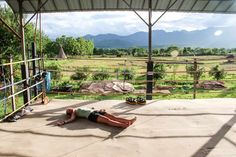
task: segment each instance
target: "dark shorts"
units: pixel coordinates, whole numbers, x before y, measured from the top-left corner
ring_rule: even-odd
[[[90,114],[88,117],[88,120],[95,122],[97,122],[97,120],[98,116],[103,115],[107,112],[101,111],[94,111],[91,113]]]

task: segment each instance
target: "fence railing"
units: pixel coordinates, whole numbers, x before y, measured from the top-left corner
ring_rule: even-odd
[[[78,59],[56,60],[46,60],[47,66],[47,70],[52,72],[52,89],[50,93],[75,94],[82,95],[117,95],[122,94],[141,95],[146,96],[146,83],[148,82],[146,79],[147,72],[146,71],[146,59],[128,58],[120,58],[116,59],[110,58],[89,58],[87,59]],[[197,98],[197,96],[206,93],[206,94],[215,93],[234,93],[233,82],[234,80],[236,83],[236,70],[235,59],[228,59],[223,57],[217,58],[186,58],[183,59],[181,58],[171,58],[153,59],[155,65],[162,64],[165,68],[165,76],[162,78],[158,78],[159,71],[154,69],[153,92],[151,95],[159,97],[164,97],[176,95],[192,95],[191,98]],[[124,91],[120,93],[114,92],[105,93],[99,92],[87,92],[82,89],[82,85],[88,83],[98,83],[102,81],[109,81],[114,80],[133,84],[135,89],[133,92],[128,92]],[[228,73],[225,78],[221,78],[220,80],[216,80],[214,76],[210,76],[209,73],[216,64],[220,65],[220,68],[223,69],[224,73]],[[77,73],[83,75],[84,72],[89,77],[83,78],[71,79],[72,74],[73,75]],[[94,76],[99,74],[108,74],[108,76],[100,79],[94,79]],[[59,64],[58,68],[50,69],[50,64]],[[70,90],[64,90],[63,86],[71,86]],[[169,89],[168,93],[163,92],[162,89]],[[186,66],[191,66],[191,70],[187,70]],[[61,76],[54,78],[54,75],[58,75],[59,72]],[[86,68],[90,70],[84,71],[83,68]],[[198,70],[205,68],[202,72]],[[222,84],[222,87],[217,87]]]
[[[1,103],[0,110],[0,121],[4,120],[5,119],[37,99],[39,97],[43,95],[44,95],[44,91],[42,90],[44,85],[44,80],[42,76],[43,71],[40,68],[40,63],[42,59],[40,58],[34,58],[26,60],[28,66],[27,67],[23,66],[25,62],[26,61],[17,61],[13,62],[13,56],[9,56],[9,58],[7,58],[1,59],[1,62],[6,62],[2,64],[0,64],[0,105]],[[23,74],[27,69],[29,72],[29,77],[27,78],[23,78]],[[28,91],[29,89],[30,93],[29,100],[25,98],[27,94],[27,89]],[[26,82],[30,82],[27,85]],[[40,89],[37,87],[41,87]]]

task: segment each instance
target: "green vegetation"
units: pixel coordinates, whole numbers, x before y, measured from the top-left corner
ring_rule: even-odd
[[[45,54],[49,57],[55,57],[58,55],[60,47],[60,45],[62,46],[67,56],[68,55],[74,56],[78,55],[82,56],[87,55],[92,55],[93,53],[94,46],[93,42],[89,40],[85,40],[85,39],[81,37],[81,38],[66,37],[65,35],[62,36],[57,38],[56,41],[54,41],[48,42],[46,46],[45,47]]]
[[[89,71],[90,71],[89,67],[77,67],[75,71],[75,75],[74,73],[71,77],[72,80],[86,80],[89,76]]]
[[[97,72],[93,73],[92,78],[94,80],[107,80],[110,76],[109,72],[105,69],[102,68],[102,69]]]
[[[210,71],[209,70],[209,75],[214,77],[214,79],[219,80],[224,78],[226,74],[224,70],[225,69],[219,69],[219,65],[215,65],[217,66],[212,67]]]
[[[213,64],[214,66],[217,61],[225,71],[229,71],[225,77],[222,81],[225,83],[226,89],[211,90],[198,87],[197,90],[197,98],[231,97],[235,97],[234,90],[235,90],[236,72],[231,70],[232,68],[236,68],[235,62],[227,63],[227,59],[223,60],[216,61],[217,57],[216,56],[212,62],[210,59],[212,57],[208,56],[209,60],[199,61],[202,63],[197,66],[197,71],[194,73],[194,66],[190,64],[178,64],[178,67],[174,64],[161,64],[159,63],[154,65],[154,81],[156,82],[154,86],[154,92],[157,87],[170,87],[171,94],[165,94],[155,93],[153,97],[155,99],[172,99],[177,98],[184,99],[192,99],[193,95],[193,76],[196,74],[199,84],[205,80],[209,81],[215,79],[213,76],[209,75],[209,71],[211,71]],[[49,63],[55,62],[64,68],[61,69],[80,69],[80,73],[82,71],[83,67],[87,67],[84,69],[91,69],[87,71],[84,70],[87,76],[91,76],[79,82],[70,81],[73,86],[77,83],[76,89],[72,91],[78,91],[81,83],[91,82],[95,80],[99,82],[99,80],[111,80],[118,79],[122,81],[125,79],[126,82],[133,84],[136,90],[144,90],[143,95],[145,95],[146,79],[146,67],[145,58],[140,57],[118,58],[120,59],[112,58],[97,58],[86,59],[77,59],[79,60],[71,59],[54,61],[50,60],[46,61]],[[67,97],[77,99],[95,99],[99,100],[106,99],[122,99],[130,94],[126,94],[106,95],[106,96],[97,94],[85,95],[83,93],[79,94],[74,94],[72,95],[65,95],[59,94],[57,95],[49,94],[55,98],[63,98]],[[61,71],[63,75],[62,81],[70,80],[70,76],[75,73],[69,73],[65,71]],[[190,57],[181,56],[178,59],[179,62],[188,60],[189,62],[194,60]],[[154,60],[158,59],[161,60],[172,61],[172,58],[168,57],[163,57],[155,58],[154,56]],[[198,59],[205,59],[206,57],[199,56]],[[109,77],[103,77],[103,75],[109,75]],[[173,77],[173,73],[175,73],[176,77]],[[219,59],[223,57],[218,56]],[[99,76],[95,78],[93,76]],[[176,68],[175,71],[172,69]],[[132,76],[128,75],[132,74]]]

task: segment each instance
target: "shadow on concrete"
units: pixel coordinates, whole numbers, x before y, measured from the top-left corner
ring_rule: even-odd
[[[0,156],[3,157],[30,157],[28,156],[22,155],[14,153],[1,153],[0,151]]]
[[[231,113],[233,114],[218,113],[203,113],[187,114],[150,114],[134,113],[130,112],[130,113],[123,112],[120,114],[128,115],[132,115],[147,116],[156,116],[160,117],[167,116],[167,117],[172,116],[187,116],[185,117],[192,116],[198,116],[209,115],[213,115],[228,116],[232,116],[236,114]]]
[[[51,114],[55,112],[65,111],[67,107],[68,108],[74,108],[84,106],[98,102],[96,101],[85,101],[87,102],[77,103],[76,103],[72,105],[67,106],[54,109],[52,109],[44,111],[38,112],[33,112],[35,113],[22,117],[25,118],[35,118],[44,117],[48,117],[50,116],[51,118],[51,115],[44,115],[47,114]],[[59,115],[58,117],[60,117]]]
[[[56,134],[52,134],[40,132],[35,131],[31,130],[27,130],[17,131],[10,130],[0,129],[1,132],[4,132],[18,134],[28,134],[37,135],[44,136],[57,137],[61,137],[65,138],[63,137],[72,138],[87,137],[93,137],[103,139],[107,138],[107,136],[100,136],[92,134],[80,135],[68,135]]]
[[[226,137],[223,138],[228,141],[230,143],[236,147],[236,143]]]
[[[118,115],[119,115],[127,113],[126,115],[130,114],[129,112],[128,114],[128,112],[141,108],[153,103],[157,102],[155,101],[151,101],[153,102],[150,102],[145,105],[137,105],[139,104],[135,105],[131,105],[124,102],[122,103],[120,103],[111,107],[111,109],[119,109],[124,110],[123,112],[115,113],[113,114]],[[137,113],[132,113],[132,114],[136,114]]]
[[[112,135],[106,136],[100,136],[92,134],[80,135],[69,135],[53,134],[43,133],[30,130],[16,131],[10,130],[0,129],[0,131],[4,132],[20,134],[28,134],[41,135],[55,137],[66,137],[71,138],[88,137],[94,137],[106,140],[107,139],[114,138],[125,138],[129,137],[133,138],[148,139],[163,139],[180,138],[208,138],[213,136],[196,135],[182,136],[183,135],[177,136],[178,135],[172,136],[146,136],[128,135],[118,135],[119,133],[123,131],[123,129],[115,128],[107,126],[102,126],[106,129],[103,130],[110,130],[111,134]],[[100,128],[101,126],[96,127],[95,125],[94,128]],[[67,128],[66,126],[63,127]],[[96,133],[95,131],[94,133]],[[117,135],[119,136],[116,136]]]
[[[211,137],[209,141],[202,146],[194,155],[191,156],[193,157],[206,157],[215,147],[227,133],[232,127],[236,122],[236,116],[234,113],[234,116],[222,126],[218,132]]]

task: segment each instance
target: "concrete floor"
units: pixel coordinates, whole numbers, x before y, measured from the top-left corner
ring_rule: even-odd
[[[198,99],[196,100],[158,100],[150,101],[145,105],[141,106],[135,105],[128,105],[121,101],[112,100],[100,101],[55,100],[51,100],[48,105],[40,105],[38,104],[32,105],[33,112],[14,123],[0,123],[0,156],[35,157],[95,157],[93,156],[103,157],[177,157],[236,157],[236,99]],[[66,107],[76,107],[79,106],[91,106],[99,109],[104,108],[113,113],[122,117],[129,118],[137,116],[137,121],[131,126],[125,130],[91,122],[85,119],[78,119],[76,122],[60,127],[51,124],[57,120],[65,118],[64,112]]]

